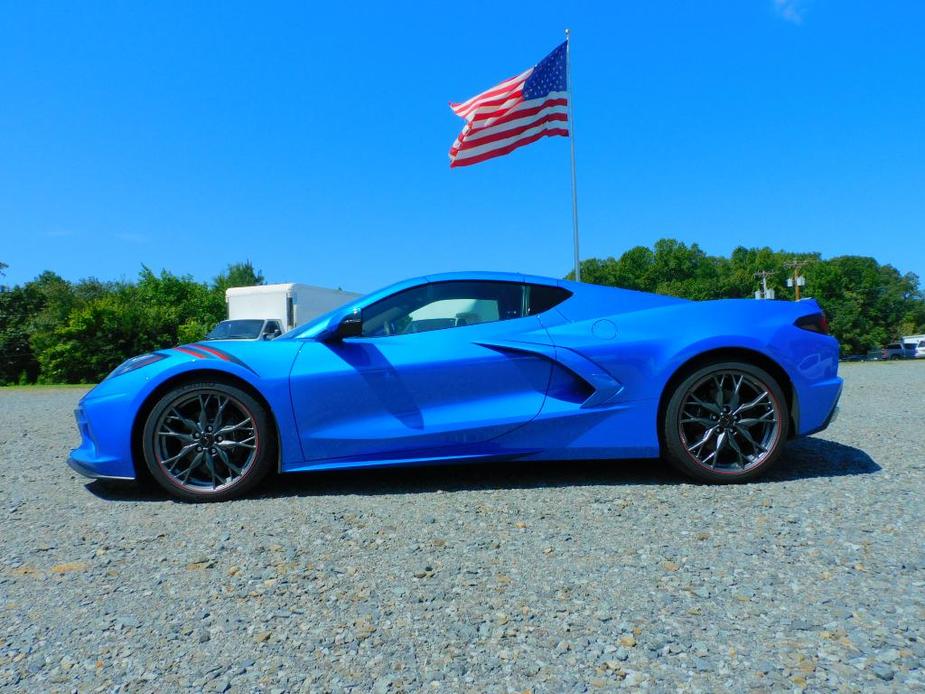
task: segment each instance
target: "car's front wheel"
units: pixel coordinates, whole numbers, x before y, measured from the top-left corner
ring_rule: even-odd
[[[164,394],[149,412],[143,432],[143,448],[146,464],[154,479],[172,495],[191,501],[221,501],[242,495],[258,484],[271,468],[275,460],[276,448],[267,412],[264,407],[247,392],[229,384],[204,382],[181,385]]]
[[[777,381],[763,369],[743,362],[723,362],[705,366],[687,376],[675,389],[667,405],[662,432],[668,460],[684,473],[698,480],[710,482],[736,482],[750,479],[766,471],[779,457],[788,435],[789,413],[786,399]]]

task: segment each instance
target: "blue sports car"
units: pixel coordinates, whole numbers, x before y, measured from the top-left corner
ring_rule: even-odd
[[[222,501],[251,491],[267,473],[460,461],[664,458],[692,478],[713,483],[751,480],[776,462],[788,438],[820,431],[832,420],[843,384],[837,372],[839,350],[820,308],[812,299],[795,302],[736,300],[693,302],[672,297],[546,278],[504,273],[453,273],[408,280],[356,300],[270,342],[208,341],[166,349],[128,359],[83,398],[75,414],[82,441],[68,459],[73,469],[89,477],[124,479],[151,477],[171,494],[189,500]]]

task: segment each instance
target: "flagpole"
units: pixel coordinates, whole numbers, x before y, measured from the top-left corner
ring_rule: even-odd
[[[574,265],[574,278],[576,282],[581,282],[580,265],[579,240],[578,210],[577,201],[577,185],[574,136],[574,124],[572,104],[572,86],[570,52],[570,29],[565,28],[566,42],[566,56],[567,104],[571,161],[572,208]]]

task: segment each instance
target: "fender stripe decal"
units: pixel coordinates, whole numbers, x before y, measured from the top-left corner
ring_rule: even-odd
[[[193,344],[193,348],[206,352],[225,361],[231,361],[230,355],[214,348],[208,347],[198,343]]]
[[[200,343],[195,343],[192,348],[208,353],[227,362],[233,363],[246,369],[258,376],[257,372],[245,363],[233,355],[214,347],[204,345]]]
[[[193,356],[199,359],[205,359],[210,357],[208,355],[198,350],[191,348],[187,346],[179,346],[172,348],[178,351],[188,355]]]
[[[240,366],[257,375],[257,372],[245,363],[236,357],[224,351],[210,346],[195,343],[186,345],[174,347],[173,349],[182,353],[201,359],[208,359],[217,358],[223,361]]]

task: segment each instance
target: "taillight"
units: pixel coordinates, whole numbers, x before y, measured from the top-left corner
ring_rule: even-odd
[[[828,321],[824,313],[819,313],[801,317],[794,323],[799,328],[826,335],[830,334]]]

